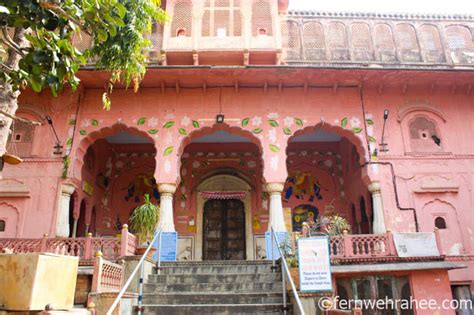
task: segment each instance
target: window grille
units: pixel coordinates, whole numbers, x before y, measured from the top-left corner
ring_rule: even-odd
[[[31,157],[31,150],[33,142],[34,132],[35,127],[26,123],[18,121],[14,121],[11,126],[12,131],[10,135],[7,147],[7,151],[21,157]]]
[[[415,29],[409,24],[404,23],[402,24],[398,24],[396,27],[397,34],[399,47],[402,49],[413,50],[417,50],[419,49],[416,36]]]
[[[282,37],[282,45],[286,52],[286,59],[290,60],[295,59],[301,59],[301,52],[300,31],[297,23],[293,21],[284,21],[281,23]]]
[[[420,41],[423,48],[423,49],[432,51],[437,50],[441,51],[442,47],[440,38],[438,30],[435,26],[431,25],[424,25],[419,28],[420,37]]]
[[[375,26],[375,36],[374,40],[375,42],[375,46],[377,49],[388,50],[394,50],[394,44],[391,30],[389,26],[385,24],[379,24]]]
[[[180,32],[180,36],[190,37],[192,33],[192,3],[187,0],[180,0],[175,3],[171,26],[171,37],[178,37],[178,31],[183,30],[186,32]]]
[[[271,36],[273,35],[272,22],[272,16],[271,9],[270,5],[268,1],[254,1],[252,8],[252,35],[257,37],[259,29],[265,29],[267,35]]]
[[[347,42],[346,37],[345,28],[343,24],[338,22],[333,22],[328,25],[328,33],[329,47],[335,49],[341,49],[347,48]]]
[[[351,40],[352,46],[354,49],[365,50],[371,50],[372,48],[372,42],[370,34],[369,26],[367,24],[363,23],[355,23],[351,25]]]
[[[202,23],[202,37],[227,36],[242,36],[242,29],[243,27],[242,16],[240,8],[240,1],[236,0],[209,0],[205,2],[204,12],[201,23]]]
[[[325,59],[325,41],[324,32],[323,28],[321,24],[317,22],[308,22],[303,25],[303,38],[305,53],[305,58],[309,60],[318,60]]]
[[[451,50],[464,50],[473,51],[474,47],[471,33],[466,27],[460,26],[450,26],[446,28],[446,34],[447,38],[448,46]]]

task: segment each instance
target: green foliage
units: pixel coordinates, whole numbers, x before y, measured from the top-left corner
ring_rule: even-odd
[[[48,86],[54,96],[67,84],[74,90],[78,85],[80,80],[75,76],[80,66],[86,64],[88,60],[94,60],[98,68],[112,72],[107,91],[104,94],[102,100],[105,108],[110,108],[110,94],[115,83],[121,82],[127,86],[133,84],[135,92],[146,71],[146,53],[151,44],[146,35],[151,31],[152,21],[165,22],[168,18],[160,6],[160,0],[30,0],[26,1],[4,0],[0,9],[0,27],[2,31],[1,42],[4,52],[19,54],[21,58],[18,67],[9,67],[6,62],[7,56],[3,54],[0,80],[12,86],[14,91],[30,87],[38,93]],[[81,36],[81,33],[91,35],[93,39],[92,47],[81,52],[74,47],[72,41],[74,36]],[[25,29],[26,47],[21,47],[6,33],[13,29]]]
[[[135,208],[130,219],[131,223],[131,230],[137,235],[139,239],[139,243],[142,244],[148,241],[151,241],[159,218],[159,207],[151,203],[149,194],[144,194],[144,203],[141,205]]]

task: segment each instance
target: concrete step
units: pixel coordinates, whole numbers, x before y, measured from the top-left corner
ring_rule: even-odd
[[[162,292],[158,293],[145,293],[143,296],[143,304],[153,304],[157,305],[168,304],[172,305],[183,304],[191,304],[195,305],[204,304],[276,304],[283,302],[282,292],[276,293],[232,293],[210,292],[177,292],[167,293]]]
[[[161,292],[196,292],[194,293],[203,292],[254,292],[258,291],[271,292],[282,292],[282,282],[262,282],[258,283],[248,282],[246,283],[205,283],[183,284],[168,284],[146,283],[144,286],[144,292],[148,293]]]
[[[213,264],[203,264],[199,262],[195,262],[194,264],[184,264],[174,263],[162,264],[161,269],[161,274],[233,274],[240,273],[255,274],[272,273],[272,265],[267,263],[263,264],[240,264],[242,263],[228,264],[215,263]],[[279,267],[277,267],[277,271],[279,271]]]
[[[209,283],[241,283],[252,282],[256,283],[261,282],[281,282],[281,273],[274,272],[276,273],[248,274],[238,273],[232,274],[230,273],[220,274],[153,274],[148,276],[148,283],[179,284]]]
[[[274,304],[223,304],[179,305],[162,305],[148,304],[144,305],[145,310],[144,315],[160,314],[164,314],[168,315],[173,314],[191,314],[195,315],[197,314],[201,315],[214,314],[212,315],[221,314],[282,314],[283,305],[276,303]]]

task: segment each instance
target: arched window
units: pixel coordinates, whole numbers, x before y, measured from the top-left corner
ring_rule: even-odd
[[[463,50],[472,51],[474,50],[474,46],[471,33],[467,27],[461,26],[450,26],[446,28],[446,33],[448,45],[449,49],[456,51],[457,50]]]
[[[0,220],[0,232],[4,232],[6,228],[6,221],[4,220]]]
[[[376,59],[380,61],[396,61],[395,51],[395,47],[394,43],[391,29],[389,25],[385,24],[377,24],[374,29],[374,40],[376,55]]]
[[[397,25],[396,26],[396,31],[398,46],[400,53],[400,57],[403,61],[412,62],[417,61],[421,61],[421,56],[420,56],[416,33],[414,27],[407,23],[402,23]]]
[[[317,22],[308,22],[303,25],[303,37],[305,54],[305,58],[309,60],[323,60],[326,58],[325,53],[325,40],[323,28],[321,24]]]
[[[435,227],[439,229],[447,229],[447,227],[445,219],[442,217],[436,217],[435,220]]]
[[[21,157],[30,157],[33,143],[35,127],[31,125],[17,120],[12,123],[11,130],[12,131],[10,135],[7,147],[7,151],[13,154],[17,155]]]
[[[260,0],[258,1],[253,1],[252,10],[252,35],[255,36],[259,35],[259,30],[266,30],[266,35],[272,36],[273,32],[272,23],[272,14],[270,5],[268,1]]]
[[[180,36],[190,37],[192,34],[192,2],[188,0],[177,0],[174,5],[174,9],[172,17],[171,30],[171,37],[182,37]]]
[[[327,34],[328,41],[328,45],[331,52],[331,59],[336,60],[349,60],[350,58],[348,48],[347,38],[344,24],[337,22],[333,22],[328,25],[328,36]]]
[[[424,57],[424,60],[430,62],[445,62],[444,52],[438,30],[434,25],[424,25],[419,28],[419,34],[420,42]]]
[[[202,20],[202,37],[215,37],[238,36],[242,36],[242,29],[243,25],[241,12],[240,9],[240,0],[208,0],[205,4]]]
[[[409,132],[410,136],[411,148],[413,152],[438,152],[442,151],[442,138],[438,130],[437,126],[435,122],[425,117],[421,116],[418,116],[409,123]]]
[[[351,47],[354,53],[354,58],[357,60],[373,60],[372,44],[372,40],[368,24],[364,23],[354,23],[350,26],[351,34]]]
[[[301,59],[301,51],[300,32],[298,24],[294,21],[287,20],[289,21],[283,21],[281,25],[282,35],[282,45],[286,53],[286,59],[289,60]]]

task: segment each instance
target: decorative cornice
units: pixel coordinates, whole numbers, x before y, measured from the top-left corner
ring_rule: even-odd
[[[290,17],[307,17],[330,18],[368,19],[401,20],[439,20],[462,21],[474,21],[474,16],[469,14],[433,14],[399,13],[387,13],[365,12],[331,12],[307,10],[289,10],[287,16]]]

